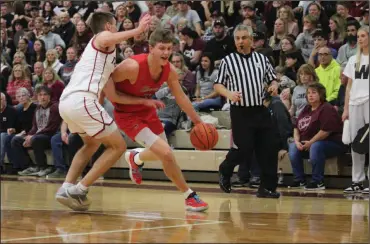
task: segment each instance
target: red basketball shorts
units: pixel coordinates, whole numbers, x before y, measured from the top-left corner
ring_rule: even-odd
[[[138,133],[145,128],[149,128],[154,134],[159,135],[163,133],[164,129],[162,124],[158,117],[156,109],[147,109],[145,110],[130,112],[123,112],[114,110],[115,121],[120,130],[121,130],[130,138],[134,141]]]

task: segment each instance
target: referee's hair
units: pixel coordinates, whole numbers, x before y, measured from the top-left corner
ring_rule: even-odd
[[[108,22],[112,24],[113,20],[115,17],[113,14],[105,12],[94,12],[88,24],[94,34],[97,34],[105,30],[105,26]]]
[[[236,32],[241,31],[247,31],[249,33],[250,37],[253,37],[253,31],[252,27],[247,25],[241,24],[240,24],[236,26],[234,30],[233,35],[235,38]]]

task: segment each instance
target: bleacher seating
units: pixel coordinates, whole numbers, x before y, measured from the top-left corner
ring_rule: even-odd
[[[200,151],[194,150],[194,148],[191,144],[188,131],[182,130],[176,130],[168,142],[174,147],[174,153],[180,167],[182,169],[186,171],[201,171],[218,172],[218,168],[222,161],[224,160],[230,146],[230,129],[223,129],[219,130],[219,141],[213,151]],[[325,176],[351,176],[351,172],[346,168],[348,160],[345,159],[348,155],[343,158],[332,158],[327,160],[325,166]],[[278,167],[281,168],[284,174],[293,174],[288,155],[286,155],[279,163]],[[220,111],[215,111],[211,114],[218,118],[222,126],[226,126],[229,122],[228,112]],[[116,168],[129,169],[123,155],[112,168]],[[152,162],[145,165],[145,169],[162,169],[161,162],[157,161],[158,162]],[[126,139],[129,148],[141,147],[138,144],[127,138]],[[305,166],[305,172],[309,174],[313,170],[311,165],[306,159]],[[47,151],[48,164],[52,165],[53,160],[52,159],[51,151]],[[35,159],[31,151],[31,158]]]

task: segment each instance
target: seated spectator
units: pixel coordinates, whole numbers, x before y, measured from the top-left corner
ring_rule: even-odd
[[[36,62],[34,65],[34,74],[32,76],[32,86],[35,87],[39,85],[42,85],[43,81],[43,75],[44,67],[42,62]]]
[[[258,32],[254,32],[253,35],[253,43],[252,47],[255,49],[253,50],[264,55],[268,58],[270,62],[274,67],[277,62],[274,59],[274,55],[272,47],[267,44],[265,35],[263,34],[265,33]]]
[[[77,59],[77,55],[76,50],[72,47],[71,47],[67,49],[67,58],[65,63],[62,67],[60,71],[61,75],[61,78],[65,85],[68,85],[69,82],[72,74],[76,65],[78,61]]]
[[[10,80],[7,86],[7,94],[11,97],[12,101],[12,105],[17,105],[18,103],[17,99],[16,98],[16,92],[18,89],[23,87],[28,89],[31,94],[32,94],[32,89],[31,80],[26,75],[26,73],[23,66],[19,64],[18,64],[13,67],[12,74],[10,78]]]
[[[282,101],[288,110],[290,109],[291,105],[291,92],[292,90],[296,85],[295,81],[292,80],[285,76],[286,68],[281,66],[279,66],[275,68],[276,75],[276,79],[279,85],[279,90],[281,91],[280,96],[281,101]]]
[[[49,67],[53,68],[55,72],[59,75],[60,69],[61,69],[63,65],[58,59],[58,57],[59,57],[56,49],[51,49],[47,51],[46,55],[46,59],[44,62],[44,68],[48,68]]]
[[[26,59],[24,53],[22,52],[17,51],[14,55],[13,60],[13,67],[17,64],[19,64],[23,66],[25,70],[26,74],[26,75],[30,80],[31,74],[32,67],[26,62]]]
[[[52,68],[49,67],[45,69],[43,73],[43,85],[49,87],[51,91],[51,102],[59,102],[60,97],[65,87],[64,83],[60,80],[60,78],[55,72]]]
[[[202,40],[196,32],[187,27],[186,27],[180,32],[179,36],[181,40],[180,43],[180,51],[184,54],[185,60],[186,63],[190,70],[194,71],[200,62],[200,58],[203,52],[205,45],[204,41]]]
[[[345,24],[345,19],[344,19],[338,15],[334,15],[330,17],[329,24],[330,31],[329,38],[328,46],[337,50],[342,46],[345,40],[346,35]]]
[[[5,172],[3,168],[5,155],[5,143],[7,138],[12,130],[15,130],[16,124],[16,111],[13,106],[7,105],[5,93],[1,93],[0,116],[1,114],[0,129],[0,139],[1,137],[0,146],[0,167],[1,173]]]
[[[51,90],[46,86],[41,86],[36,89],[37,98],[39,105],[37,106],[33,120],[32,128],[25,136],[12,138],[11,146],[12,150],[17,153],[14,154],[14,164],[19,165],[30,165],[31,167],[19,172],[19,175],[26,176],[45,176],[53,172],[52,168],[48,167],[45,151],[50,148],[50,142],[51,138],[58,130],[61,124],[61,120],[58,109],[58,103],[52,103],[50,99],[51,97]],[[29,148],[33,149],[36,162],[36,166],[31,166],[32,165],[31,161],[29,159],[27,149]]]
[[[286,5],[284,5],[278,9],[277,16],[277,18],[279,18],[287,22],[288,30],[287,28],[287,33],[293,35],[294,37],[298,36],[299,32],[299,28],[297,23],[295,19],[294,13],[291,7]]]
[[[59,34],[52,33],[51,30],[51,26],[49,21],[45,21],[43,25],[43,36],[39,39],[42,39],[45,43],[45,49],[48,50],[53,49],[57,46],[55,45],[60,45],[64,47],[66,47],[65,43]]]
[[[144,53],[149,53],[149,44],[147,40],[147,33],[145,32],[143,32],[135,36],[134,37],[134,43],[132,46],[132,50],[133,50],[135,55],[141,54]]]
[[[211,54],[207,53],[204,53],[201,58],[201,64],[196,74],[197,79],[197,83],[195,93],[195,98],[193,104],[196,111],[212,109],[218,109],[222,107],[222,100],[220,95],[214,90],[213,85],[217,78],[218,74],[218,69],[215,69],[214,62],[211,57]]]
[[[67,124],[63,121],[61,127],[60,132],[56,133],[51,139],[51,146],[55,170],[55,171],[47,175],[47,178],[65,178],[67,174],[68,170],[68,165],[66,164],[66,160],[64,150],[64,145],[68,145],[68,139],[69,137],[68,132],[68,128]]]
[[[46,53],[45,44],[43,40],[39,39],[38,39],[34,41],[33,47],[34,51],[31,56],[31,58],[30,65],[34,67],[34,64],[37,62],[44,62],[46,57]]]
[[[341,68],[339,64],[333,59],[331,50],[327,47],[323,47],[319,49],[318,53],[320,66],[315,70],[317,75],[319,78],[319,82],[325,86],[326,92],[327,101],[333,105],[335,105],[338,96],[338,92],[340,87],[340,80]]]
[[[32,52],[30,50],[28,46],[29,46],[29,41],[24,37],[22,38],[20,38],[18,42],[18,52],[22,52],[24,54],[26,62],[30,65],[31,63]]]
[[[347,33],[346,44],[342,45],[339,49],[337,58],[336,60],[341,66],[343,68],[345,67],[350,57],[355,55],[357,51],[357,34],[358,30],[360,27],[360,25],[358,21],[354,19],[351,19],[347,21],[346,27]]]
[[[302,65],[305,64],[304,60],[300,60],[302,56],[300,51],[298,50],[294,51],[290,51],[285,53],[285,69],[286,67],[285,75],[289,78],[293,80],[297,80],[297,72]]]
[[[281,40],[287,35],[287,31],[288,27],[287,28],[287,23],[280,19],[275,20],[273,36],[270,37],[269,45],[273,50],[274,64],[279,62],[279,56],[281,48]]]
[[[314,39],[314,47],[312,51],[309,59],[308,62],[310,64],[314,67],[317,68],[319,65],[319,58],[318,54],[319,50],[323,47],[328,47],[328,40],[329,38],[327,34],[325,33],[320,29],[316,29],[313,33],[312,35]],[[335,59],[337,56],[337,52],[335,49],[331,48],[329,48],[330,54],[332,55],[329,55]]]
[[[122,60],[124,60],[134,55],[134,52],[132,48],[130,47],[132,46],[129,46],[125,47],[122,51]]]
[[[306,94],[307,88],[309,85],[320,82],[319,81],[319,79],[314,69],[311,65],[307,64],[300,66],[302,67],[298,70],[297,81],[297,86],[294,88],[292,98],[292,105],[290,111],[293,121],[299,116],[301,112],[307,104]]]
[[[5,151],[7,155],[9,161],[12,165],[12,168],[6,173],[11,174],[18,174],[16,173],[23,170],[27,167],[14,163],[14,153],[18,153],[11,150],[11,142],[15,136],[22,137],[26,135],[30,131],[32,127],[32,123],[34,115],[37,105],[33,103],[32,104],[30,92],[25,88],[19,88],[16,93],[16,97],[18,101],[22,108],[17,110],[17,116],[16,125],[14,129],[8,131],[9,136],[6,138],[5,145]]]
[[[73,37],[72,38],[70,46],[74,47],[77,51],[77,55],[79,58],[82,54],[82,53],[93,36],[93,35],[90,29],[83,20],[81,20],[77,22],[76,27],[76,31]]]
[[[186,18],[187,22],[187,26],[192,30],[193,30],[200,36],[202,32],[201,24],[201,20],[198,14],[195,10],[192,10],[187,1],[178,1],[178,9],[177,7],[178,12],[171,20],[171,24],[174,26],[178,27],[178,23],[181,18]]]
[[[74,24],[70,21],[70,16],[68,12],[61,12],[59,15],[60,20],[61,24],[59,27],[54,30],[54,34],[55,33],[59,34],[62,40],[64,41],[65,45],[61,46],[64,48],[69,47],[70,43],[71,40],[76,30],[76,28]]]
[[[187,67],[185,63],[183,55],[179,53],[173,53],[171,58],[171,62],[175,67],[176,68],[181,70],[184,74],[182,78],[182,84],[187,90],[189,94],[190,99],[191,98],[194,96],[196,84],[196,78],[195,74],[190,71]]]
[[[297,49],[295,45],[295,40],[294,36],[290,35],[286,35],[281,41],[281,48],[279,56],[279,66],[285,66],[286,62],[286,53],[294,52],[298,51],[298,57],[299,63],[305,63],[304,59],[300,51],[300,50]]]
[[[158,110],[158,116],[163,125],[164,129],[167,139],[168,139],[172,132],[176,130],[177,128],[177,124],[181,114],[181,109],[178,105],[175,99],[166,83],[155,93],[155,97],[160,100],[165,104],[165,108],[160,110]],[[179,73],[182,70],[178,70]]]
[[[306,190],[320,190],[325,189],[324,179],[325,159],[338,156],[344,153],[344,146],[342,143],[342,123],[340,118],[333,106],[326,102],[326,91],[323,85],[316,83],[308,86],[307,91],[307,99],[308,103],[298,117],[294,131],[294,142],[289,144],[289,154],[294,176],[294,184],[290,187],[305,187]],[[312,166],[312,180],[307,186],[305,180],[303,158],[309,159]]]
[[[212,32],[214,36],[214,37],[205,44],[205,48],[204,52],[212,53],[212,57],[215,62],[216,67],[217,67],[223,58],[234,51],[235,50],[235,46],[233,38],[231,36],[227,35],[226,25],[223,19],[217,19],[213,24],[212,28]],[[261,45],[259,46],[263,46],[265,45]]]
[[[55,48],[55,51],[56,49],[58,55],[58,59],[60,63],[64,64],[66,59],[66,53],[63,47],[59,45],[58,44]]]
[[[9,77],[11,75],[12,67],[8,63],[3,55],[1,55],[1,75],[4,79],[4,82],[1,83],[0,86],[1,91],[5,91],[8,83]]]
[[[308,61],[311,53],[314,47],[314,42],[312,34],[317,27],[318,23],[318,21],[316,17],[310,15],[306,15],[304,18],[304,23],[303,32],[299,34],[295,42],[296,47],[302,51],[302,55],[306,63]]]

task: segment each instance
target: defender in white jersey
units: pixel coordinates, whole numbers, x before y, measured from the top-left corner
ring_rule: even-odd
[[[91,18],[90,27],[95,35],[90,41],[83,53],[81,58],[75,68],[68,86],[64,90],[60,100],[59,107],[60,115],[67,124],[71,133],[79,133],[84,141],[84,145],[77,153],[73,159],[70,169],[63,185],[58,191],[55,198],[64,205],[69,207],[74,210],[82,211],[88,209],[90,205],[90,201],[87,197],[88,187],[91,185],[102,175],[119,159],[126,149],[126,145],[124,140],[113,120],[99,103],[99,97],[101,92],[108,80],[115,66],[116,44],[140,34],[146,30],[151,18],[149,15],[142,18],[137,29],[123,32],[117,32],[116,25],[116,20],[112,14],[104,12],[95,12]],[[74,185],[92,156],[96,151],[102,142],[107,148],[85,177],[76,185]],[[147,101],[146,104],[153,107],[152,101]],[[114,94],[118,101],[121,99],[118,94]],[[130,99],[127,95],[124,99]]]

